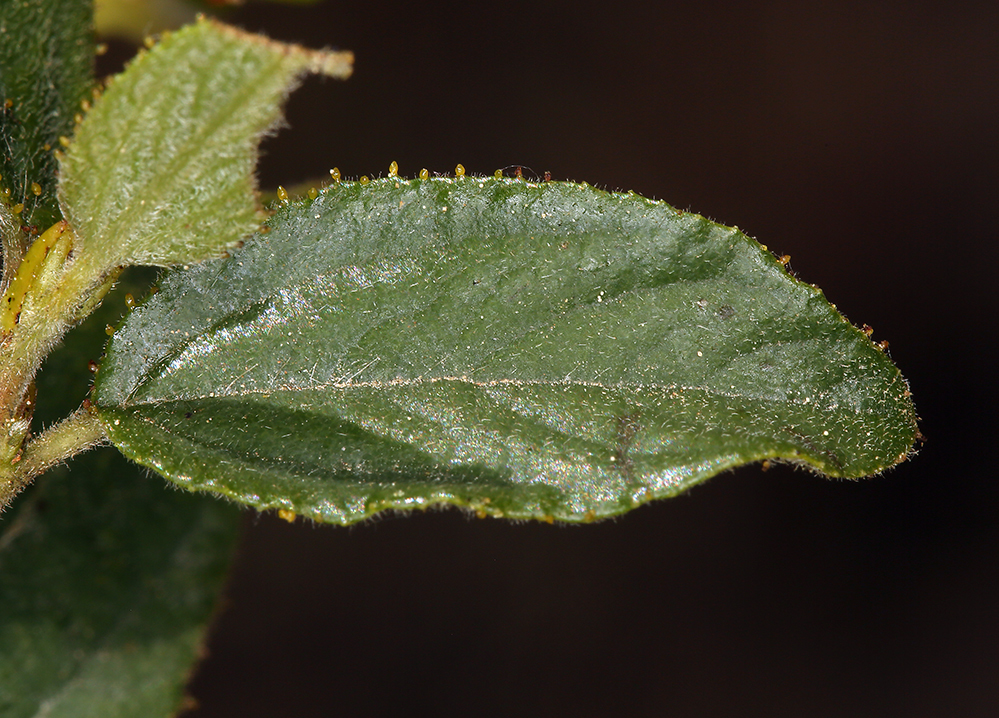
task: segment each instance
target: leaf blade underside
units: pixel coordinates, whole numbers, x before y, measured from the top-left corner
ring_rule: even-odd
[[[366,184],[343,183],[280,211],[263,232],[228,260],[168,275],[159,293],[127,320],[112,342],[93,394],[112,440],[125,454],[194,490],[214,491],[261,508],[277,507],[334,523],[350,523],[384,509],[451,503],[494,515],[579,521],[619,514],[646,501],[675,494],[728,467],[768,458],[796,461],[830,476],[856,477],[876,473],[906,458],[916,435],[915,414],[905,382],[887,357],[830,306],[819,291],[790,277],[775,257],[739,231],[634,195],[604,193],[584,185],[478,178],[411,180],[391,177]]]

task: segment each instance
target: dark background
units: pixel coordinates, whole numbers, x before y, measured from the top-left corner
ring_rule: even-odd
[[[840,483],[784,468],[749,467],[717,477],[687,494],[592,527],[564,527],[472,519],[455,510],[382,518],[352,529],[283,523],[272,515],[251,515],[223,610],[190,690],[201,706],[191,716],[467,715],[486,716],[999,716],[999,494],[994,448],[996,383],[993,379],[999,184],[999,4],[939,2],[614,2],[598,7],[580,2],[327,2],[316,8],[249,5],[229,20],[279,39],[355,50],[357,71],[347,83],[311,80],[289,102],[290,129],[266,144],[261,183],[288,186],[338,167],[347,176],[384,174],[393,159],[403,174],[452,171],[457,162],[482,175],[513,163],[613,189],[630,189],[743,228],[779,254],[792,254],[792,270],[816,285],[856,324],[870,324],[910,381],[927,441],[916,458],[877,479]]]

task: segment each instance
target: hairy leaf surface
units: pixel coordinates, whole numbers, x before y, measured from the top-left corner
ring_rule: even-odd
[[[830,306],[820,291],[789,276],[777,258],[739,231],[631,194],[608,194],[585,185],[476,178],[411,180],[390,177],[364,184],[344,182],[278,211],[268,228],[229,259],[167,275],[159,292],[130,316],[111,343],[93,394],[112,440],[124,453],[190,489],[217,492],[258,507],[280,507],[324,521],[348,523],[382,510],[451,502],[493,515],[582,521],[620,513],[651,499],[673,495],[726,468],[767,458],[801,462],[828,476],[857,477],[876,473],[906,458],[916,435],[915,415],[905,381],[887,357]]]
[[[89,99],[94,80],[93,3],[89,0],[3,0],[0,4],[0,178],[0,188],[11,192],[2,202],[9,205],[24,204],[23,210],[16,218],[15,233],[3,232],[8,253],[19,259],[29,240],[29,234],[19,232],[21,226],[35,226],[43,230],[55,222],[59,214],[56,198],[56,162],[53,150],[59,147],[59,137],[72,135],[75,114],[81,111],[81,101]]]
[[[66,216],[85,247],[78,260],[93,265],[97,274],[128,264],[165,265],[195,261],[220,254],[258,227],[264,216],[256,201],[254,171],[260,137],[280,119],[280,104],[304,72],[315,72],[344,77],[350,74],[351,54],[318,52],[270,41],[206,19],[165,37],[113,81],[82,122],[60,166],[60,199]]]

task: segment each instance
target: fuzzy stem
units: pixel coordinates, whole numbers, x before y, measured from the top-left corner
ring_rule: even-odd
[[[67,460],[73,456],[96,446],[108,440],[103,427],[87,403],[65,419],[49,428],[36,438],[25,445],[22,456],[9,475],[0,477],[0,510],[6,508],[13,500],[34,478],[50,468]]]
[[[0,465],[0,483],[20,474],[17,466],[30,426],[32,409],[29,395],[32,382],[44,358],[72,324],[94,309],[113,283],[113,276],[100,275],[71,254],[78,241],[66,222],[58,222],[35,241],[24,257],[15,277],[7,286],[0,309]]]

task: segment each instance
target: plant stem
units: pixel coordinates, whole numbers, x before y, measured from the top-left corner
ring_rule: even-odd
[[[13,500],[34,478],[50,468],[69,459],[73,456],[105,442],[107,438],[102,425],[87,404],[82,407],[65,419],[49,428],[36,438],[25,445],[21,459],[14,465],[13,470],[7,476],[0,476],[0,510],[6,508]]]
[[[0,437],[0,509],[21,489],[18,487],[8,497],[4,485],[23,473],[18,464],[23,459],[24,443],[29,433],[33,406],[30,396],[32,382],[44,358],[72,324],[94,309],[113,283],[116,272],[104,277],[78,258],[71,258],[74,247],[79,251],[78,241],[66,222],[60,221],[41,235],[22,258],[15,277],[6,287],[0,316]],[[36,474],[29,474],[26,483]]]

